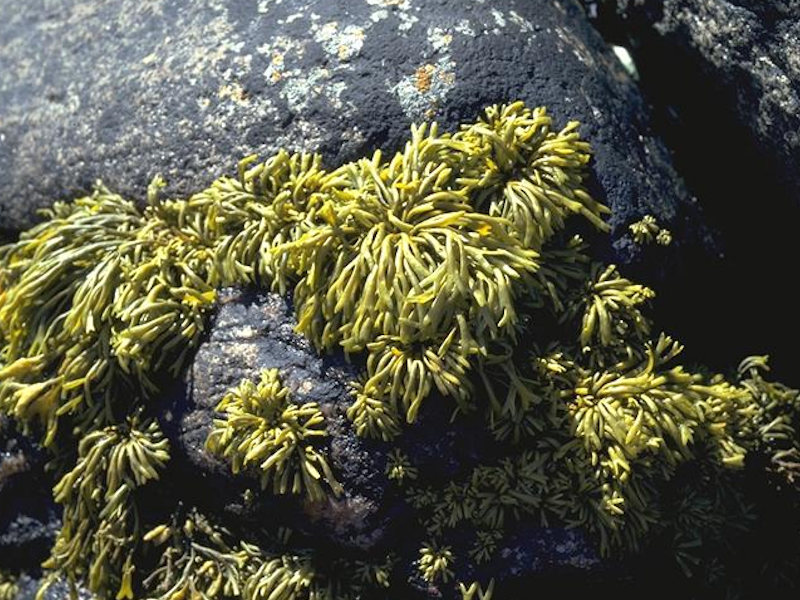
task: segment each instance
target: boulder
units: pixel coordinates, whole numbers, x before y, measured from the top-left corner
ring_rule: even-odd
[[[732,126],[747,131],[747,142],[771,162],[776,177],[791,189],[796,203],[800,198],[800,2],[793,0],[661,0],[642,2],[638,0],[584,0],[584,4],[597,19],[602,30],[619,40],[626,37],[643,58],[648,69],[659,54],[663,61],[660,66],[673,65],[672,69],[663,68],[649,75],[654,79],[664,79],[673,85],[682,79],[686,92],[697,95],[690,82],[696,77],[704,82],[703,96],[713,99],[724,115],[730,113]]]
[[[800,215],[800,2],[794,0],[583,0],[588,15],[609,43],[628,47],[638,68],[640,89],[653,109],[653,128],[670,150],[673,163],[702,208],[706,222],[716,233],[721,259],[695,261],[670,285],[658,286],[663,324],[699,353],[694,357],[718,369],[748,354],[769,354],[773,359],[773,373],[794,386],[800,383],[794,359],[794,332],[800,331],[800,320],[794,306],[794,277],[785,270],[785,257]]]
[[[613,207],[611,222],[615,229],[613,258],[629,263],[639,252],[627,235],[627,225],[649,212],[671,229],[676,242],[662,254],[671,255],[699,240],[696,209],[672,167],[664,146],[650,131],[647,109],[636,87],[584,15],[577,0],[516,0],[500,4],[484,0],[468,3],[449,0],[361,0],[345,3],[312,0],[236,3],[179,0],[100,2],[35,1],[0,8],[0,228],[9,235],[32,224],[37,209],[88,191],[97,179],[129,198],[143,199],[149,179],[160,173],[168,182],[167,194],[186,195],[204,188],[220,174],[234,172],[238,159],[254,153],[264,158],[280,148],[321,152],[331,168],[379,148],[390,153],[402,147],[412,122],[435,119],[447,131],[476,118],[485,105],[521,99],[531,106],[547,105],[559,127],[575,119],[594,148],[591,188],[595,196]],[[652,270],[665,268],[661,254]]]
[[[211,325],[210,335],[199,349],[189,373],[186,398],[179,396],[169,420],[174,422],[173,464],[171,468],[182,481],[180,497],[205,499],[205,505],[213,512],[226,512],[237,518],[254,518],[264,509],[282,524],[300,530],[313,526],[315,535],[332,538],[341,543],[367,548],[377,543],[386,517],[377,513],[387,487],[384,472],[386,453],[374,452],[368,443],[356,436],[344,414],[350,401],[347,383],[357,377],[358,371],[340,356],[320,356],[307,339],[293,332],[295,322],[291,306],[279,295],[228,289],[220,294],[220,305]],[[258,478],[232,474],[228,463],[205,450],[205,440],[210,432],[216,406],[225,394],[246,378],[258,383],[262,369],[279,370],[280,381],[289,388],[295,403],[316,402],[325,416],[329,443],[325,449],[345,491],[345,495],[325,506],[305,506],[291,498],[269,497],[265,503],[246,503],[242,493],[259,489]],[[184,483],[180,473],[189,474]],[[193,491],[187,494],[185,485]]]

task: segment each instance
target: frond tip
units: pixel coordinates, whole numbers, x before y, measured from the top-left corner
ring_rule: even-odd
[[[433,543],[424,545],[420,550],[419,567],[420,574],[425,581],[429,583],[435,583],[439,582],[446,583],[451,580],[454,574],[451,568],[454,561],[454,556],[449,546],[440,546],[437,544]]]

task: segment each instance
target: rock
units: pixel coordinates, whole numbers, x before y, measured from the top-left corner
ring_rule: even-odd
[[[219,175],[234,172],[237,160],[253,152],[265,158],[281,147],[321,152],[330,167],[381,148],[393,152],[402,146],[412,122],[435,118],[447,131],[475,118],[485,105],[521,99],[532,105],[547,105],[559,127],[576,118],[595,149],[591,187],[596,196],[614,208],[615,259],[629,263],[637,253],[626,235],[627,225],[649,212],[672,229],[676,242],[665,254],[675,253],[698,238],[697,214],[661,142],[650,133],[647,110],[637,89],[584,16],[576,0],[517,0],[500,5],[489,1],[466,3],[450,0],[359,0],[343,4],[318,0],[236,3],[207,0],[199,4],[181,0],[144,3],[126,0],[110,4],[39,0],[0,10],[0,229],[17,230],[31,225],[36,209],[89,190],[97,178],[124,195],[142,200],[148,181],[159,172],[169,181],[168,194],[186,195],[203,188]],[[661,255],[652,270],[665,267]]]
[[[60,513],[52,499],[50,490],[52,484],[44,469],[46,458],[43,452],[27,438],[15,431],[10,420],[0,416],[0,568],[17,572],[21,570],[38,571],[40,563],[47,557],[60,525]]]
[[[19,578],[17,582],[17,595],[15,600],[51,600],[62,600],[66,598],[74,598],[77,600],[91,600],[95,597],[82,585],[77,585],[75,591],[78,593],[74,596],[70,595],[72,591],[68,582],[62,579],[60,579],[50,584],[46,591],[41,597],[37,596],[42,580],[34,577],[24,572]]]
[[[722,111],[732,111],[739,127],[748,131],[751,143],[773,163],[775,173],[785,185],[791,186],[797,202],[800,190],[800,0],[660,0],[644,2],[629,0],[608,0],[604,2],[583,0],[601,21],[604,30],[628,35],[633,45],[644,54],[659,51],[676,67],[671,71],[661,70],[653,76],[674,81],[682,77],[685,86],[687,71],[698,69],[706,86],[704,95],[714,97]],[[679,68],[684,60],[690,62],[689,69]],[[614,19],[619,14],[623,21]]]
[[[794,277],[784,269],[788,240],[793,239],[800,214],[800,5],[796,0],[583,0],[593,21],[609,42],[630,48],[640,75],[640,87],[653,110],[653,129],[671,151],[673,163],[702,208],[707,225],[717,232],[721,259],[703,260],[699,253],[679,277],[657,288],[663,326],[687,344],[693,358],[717,369],[725,369],[749,354],[770,354],[774,375],[792,386],[800,385],[794,358],[795,332],[800,331],[800,316],[795,309]],[[648,278],[649,262],[638,276]]]
[[[265,510],[275,515],[281,511],[280,523],[306,531],[310,524],[325,531],[315,533],[345,544],[368,547],[376,543],[385,524],[378,510],[384,496],[386,481],[384,474],[385,452],[372,452],[369,444],[356,436],[344,414],[350,402],[347,383],[357,377],[357,370],[338,356],[319,356],[308,340],[292,331],[295,323],[290,305],[278,295],[224,289],[220,297],[220,307],[214,319],[209,337],[199,348],[189,374],[190,390],[188,405],[179,401],[174,418],[177,429],[177,439],[174,444],[176,464],[172,470],[191,472],[190,480],[195,481],[193,494],[181,493],[182,497],[211,498],[216,504],[215,511],[223,510],[247,518]],[[282,382],[292,391],[292,400],[299,403],[317,402],[326,418],[331,464],[344,488],[344,495],[323,505],[304,504],[294,499],[258,496],[259,502],[248,506],[241,497],[246,489],[259,490],[257,478],[244,475],[233,476],[227,462],[209,453],[205,446],[217,405],[224,395],[244,379],[259,381],[261,369],[278,368]]]

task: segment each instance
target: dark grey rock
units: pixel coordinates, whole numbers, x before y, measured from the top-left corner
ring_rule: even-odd
[[[800,213],[800,11],[799,0],[583,0],[592,21],[609,43],[623,45],[631,51],[640,75],[640,89],[652,108],[654,133],[668,146],[675,166],[702,208],[706,224],[715,231],[720,253],[719,260],[703,260],[699,252],[677,278],[656,286],[660,325],[685,342],[692,359],[719,370],[728,369],[748,354],[770,354],[773,376],[793,386],[800,386],[800,375],[796,367],[794,341],[800,328],[800,314],[795,310],[794,277],[784,269]],[[650,282],[651,260],[635,276]]]
[[[627,224],[650,212],[672,229],[678,242],[665,253],[675,252],[697,232],[696,214],[661,142],[650,134],[646,109],[635,86],[586,19],[576,0],[522,0],[461,2],[457,0],[356,0],[346,3],[315,0],[233,3],[217,0],[95,3],[60,0],[36,0],[0,8],[0,229],[15,230],[31,225],[35,209],[88,190],[97,178],[129,198],[143,199],[148,181],[158,172],[167,178],[169,194],[185,195],[203,188],[222,173],[234,173],[237,160],[254,152],[265,158],[281,147],[321,152],[330,167],[380,148],[391,152],[403,146],[410,122],[436,118],[445,130],[474,119],[487,104],[523,99],[530,105],[548,105],[559,127],[576,118],[595,149],[592,188],[597,197],[612,206],[618,260],[631,261],[637,251],[623,239]]]
[[[635,46],[654,45],[653,35],[657,37],[661,52],[673,55],[676,71],[655,75],[673,79],[683,69],[677,67],[683,55],[687,56],[705,76],[704,95],[712,95],[721,100],[721,109],[733,111],[739,126],[748,131],[759,153],[769,158],[782,182],[793,190],[795,202],[800,198],[800,1],[795,0],[609,0],[584,0],[591,13],[608,21],[609,15],[599,14],[601,10],[614,11],[625,19],[618,27],[630,35]]]
[[[60,512],[52,500],[50,491],[52,483],[44,468],[46,457],[39,447],[15,430],[12,421],[0,415],[0,569],[9,569],[14,572],[22,570],[36,571],[47,556],[60,526]]]
[[[195,480],[194,494],[181,494],[182,499],[191,500],[190,496],[203,498],[209,495],[228,512],[247,519],[266,509],[274,515],[281,513],[280,522],[288,527],[290,522],[301,531],[308,530],[342,544],[366,547],[374,545],[382,535],[384,520],[379,513],[387,481],[383,473],[386,452],[371,452],[370,444],[356,437],[344,414],[350,402],[348,384],[359,372],[340,357],[318,355],[308,340],[294,332],[295,321],[290,305],[278,295],[224,289],[209,337],[199,348],[189,374],[188,405],[181,403],[171,417],[176,426],[175,459],[192,473],[188,478]],[[217,405],[225,393],[245,379],[259,381],[261,369],[278,368],[283,383],[292,391],[292,400],[298,403],[316,402],[325,416],[328,435],[327,455],[345,491],[342,496],[317,505],[301,502],[291,498],[276,498],[268,494],[259,495],[257,477],[244,474],[233,476],[227,463],[209,453],[205,446]],[[248,487],[257,495],[257,502],[246,503],[241,496]]]

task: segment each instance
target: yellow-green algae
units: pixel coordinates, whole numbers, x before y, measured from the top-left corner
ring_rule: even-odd
[[[252,463],[258,463],[262,488],[270,486],[274,494],[299,494],[304,492],[311,501],[322,500],[326,497],[323,482],[336,494],[341,493],[341,487],[335,479],[326,459],[312,444],[314,439],[325,436],[324,417],[317,404],[312,402],[301,405],[292,404],[289,400],[290,390],[282,385],[277,369],[264,369],[258,384],[246,379],[224,397],[217,407],[218,411],[225,413],[225,418],[216,420],[206,444],[210,451],[231,458],[233,472],[237,473]]]
[[[634,240],[638,244],[648,244],[655,241],[657,244],[666,246],[670,244],[672,240],[672,234],[668,229],[661,227],[653,216],[648,214],[638,221],[631,224],[629,228]]]
[[[642,310],[654,292],[625,278],[615,266],[596,263],[580,237],[565,235],[566,220],[578,215],[602,231],[607,209],[590,198],[583,185],[590,150],[573,123],[556,132],[544,108],[529,109],[519,103],[488,108],[480,119],[451,134],[439,133],[435,124],[415,126],[404,150],[388,160],[379,153],[326,172],[318,155],[279,153],[260,164],[251,156],[240,163],[238,177],[223,177],[188,199],[160,199],[158,178],[152,183],[144,211],[99,185],[91,196],[53,206],[42,223],[0,249],[0,409],[30,431],[40,431],[62,476],[53,493],[64,506],[64,523],[46,566],[51,576],[83,582],[100,597],[296,599],[358,598],[389,587],[406,576],[393,555],[375,563],[338,558],[335,566],[315,564],[312,550],[287,550],[288,531],[274,532],[274,543],[261,547],[238,538],[196,511],[177,509],[170,523],[146,523],[137,510],[137,493],[157,480],[168,459],[168,447],[155,418],[161,381],[179,374],[197,347],[220,286],[252,284],[294,294],[299,331],[321,350],[366,354],[366,372],[354,385],[349,415],[357,434],[382,440],[390,451],[386,471],[416,511],[423,535],[416,567],[420,577],[466,599],[492,598],[495,581],[456,581],[454,565],[491,561],[505,532],[522,518],[548,526],[579,527],[592,533],[602,554],[634,551],[653,535],[672,534],[677,562],[690,575],[699,569],[698,545],[721,538],[750,517],[736,485],[748,454],[765,455],[774,474],[794,485],[798,472],[798,393],[764,378],[765,358],[745,359],[734,379],[692,371],[675,363],[682,346],[657,330]],[[234,471],[256,462],[268,493],[302,493],[313,501],[340,490],[323,452],[310,441],[325,434],[317,406],[293,404],[276,371],[266,371],[260,384],[246,381],[226,395],[207,445],[230,460]],[[393,444],[435,390],[459,413],[482,413],[501,455],[446,484],[433,484]],[[679,518],[670,518],[657,490],[686,462],[697,463],[703,482],[686,490]],[[475,535],[471,550],[457,557],[448,541],[450,533],[465,527]],[[160,564],[147,574],[136,569],[150,546],[160,547]],[[631,230],[644,242],[661,234],[644,221]]]
[[[16,581],[16,577],[4,571],[0,570],[0,600],[15,600],[18,591]]]

